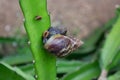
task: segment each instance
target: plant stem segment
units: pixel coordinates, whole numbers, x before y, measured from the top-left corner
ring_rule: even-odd
[[[25,23],[24,21],[25,28],[29,37],[30,41],[30,45],[32,52],[34,60],[35,70],[37,76],[37,80],[56,80],[56,60],[55,56],[54,56],[50,54],[44,50],[42,40],[42,36],[43,32],[49,28],[50,24],[50,18],[47,11],[47,6],[46,2],[48,1],[45,0],[20,0],[20,5],[23,12],[23,14],[25,18]]]

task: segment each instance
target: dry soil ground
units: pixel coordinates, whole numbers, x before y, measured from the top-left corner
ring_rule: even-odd
[[[87,35],[94,29],[97,27],[102,25],[103,24],[112,17],[114,16],[115,6],[120,4],[120,0],[48,0],[48,7],[51,17],[53,26],[54,25],[61,25],[65,27],[67,27],[69,34],[79,37],[83,37]],[[15,35],[16,32],[25,33],[24,29],[22,25],[23,18],[22,15],[19,5],[18,0],[0,0],[0,36],[8,36]]]
[[[68,30],[68,34],[81,38],[86,36],[97,27],[99,27],[105,23],[107,21],[114,16],[115,8],[115,6],[120,4],[120,0],[48,0],[48,8],[51,16],[52,24],[53,25],[58,25],[66,27]],[[24,28],[23,25],[23,18],[22,13],[19,6],[18,0],[0,0],[0,37],[3,36],[5,37],[10,36],[16,36],[20,35],[25,34]],[[5,55],[6,54],[13,51],[14,46],[8,45],[4,45],[0,44],[0,55],[1,53]]]

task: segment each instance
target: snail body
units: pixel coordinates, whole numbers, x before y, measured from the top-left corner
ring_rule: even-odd
[[[50,29],[47,30],[49,31],[45,31],[44,35],[43,33],[43,38],[44,48],[50,52],[51,53],[59,57],[65,56],[66,55],[75,50],[81,45],[82,45],[82,41],[80,41],[77,39],[70,37],[66,36],[66,31],[61,31],[58,29],[57,28],[55,29],[53,27]]]

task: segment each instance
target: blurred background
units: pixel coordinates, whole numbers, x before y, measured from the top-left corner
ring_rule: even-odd
[[[52,22],[52,25],[55,26],[57,25],[66,27],[68,31],[68,35],[74,36],[80,38],[84,38],[87,36],[98,27],[103,27],[101,26],[105,23],[115,15],[115,7],[120,4],[120,0],[74,0],[48,0],[48,10],[49,10]],[[0,0],[0,37],[15,37],[19,38],[26,35],[26,33],[24,29],[23,22],[23,16],[19,6],[19,1],[17,0]],[[16,45],[14,42],[13,45],[4,44],[4,45],[0,43],[0,55],[5,55],[9,53],[14,50],[14,49]]]
[[[120,0],[47,0],[48,2],[48,9],[50,14],[52,27],[53,26],[62,26],[66,28],[67,28],[68,32],[67,34],[71,36],[73,36],[84,41],[84,45],[80,48],[68,56],[61,59],[58,58],[57,63],[57,67],[58,67],[57,71],[57,75],[59,78],[71,71],[74,71],[82,67],[79,65],[82,65],[88,63],[93,66],[92,67],[92,69],[96,69],[94,72],[98,71],[98,73],[93,76],[92,79],[98,77],[100,74],[100,68],[98,62],[95,61],[99,59],[99,54],[102,48],[103,48],[103,44],[105,40],[107,35],[118,18],[118,11],[120,15],[120,9],[116,10],[116,9],[120,4]],[[4,61],[10,65],[17,67],[21,70],[33,76],[35,76],[35,74],[33,70],[33,66],[32,61],[33,60],[32,56],[28,43],[29,41],[24,28],[23,21],[24,20],[21,9],[20,10],[19,1],[17,0],[0,0],[0,61]],[[109,74],[110,75],[120,70],[120,63],[118,67],[113,69]],[[86,70],[83,65],[83,70],[89,71],[91,68],[89,70],[87,67],[89,65],[86,65]],[[95,63],[90,63],[93,61]],[[97,67],[97,70],[96,68],[93,67]]]
[[[74,29],[69,30],[71,31],[67,30],[72,34],[70,35],[76,34],[73,32],[77,32],[76,29],[76,28],[80,30],[79,32],[82,33],[81,36],[82,37],[86,36],[90,31],[94,30],[94,28],[98,27],[105,23],[107,21],[114,16],[115,6],[119,4],[120,4],[120,0],[86,0],[75,0],[77,1],[71,0],[48,0],[48,7],[51,17],[53,25],[54,24],[61,24],[69,29],[69,27]],[[6,37],[9,36],[14,36],[16,32],[20,31],[20,34],[25,34],[25,32],[23,26],[23,18],[19,5],[19,1],[17,0],[0,0],[0,36]]]
[[[120,4],[120,0],[85,0],[75,0],[77,1],[71,0],[48,0],[48,8],[51,16],[52,22],[52,24],[56,24],[56,23],[68,28],[71,35],[75,34],[77,31],[75,30],[78,30],[80,34],[80,37],[85,37],[87,35],[93,30],[97,27],[101,26],[103,24],[107,21],[114,16],[115,8],[116,5]],[[23,26],[23,18],[22,13],[20,9],[18,0],[0,0],[0,36],[6,37],[10,36],[14,36],[16,32],[17,33],[20,32],[20,34],[25,34],[25,32]],[[72,28],[74,29],[69,29]]]

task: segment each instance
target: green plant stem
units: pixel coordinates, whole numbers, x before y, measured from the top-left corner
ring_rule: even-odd
[[[20,5],[23,12],[23,14],[25,18],[25,23],[24,21],[25,28],[28,34],[30,40],[30,44],[34,60],[35,70],[37,76],[37,80],[56,80],[56,60],[55,56],[54,56],[50,54],[44,50],[42,40],[42,36],[43,32],[49,28],[50,24],[50,19],[47,11],[46,0],[20,0]],[[41,18],[41,19],[39,18],[40,16]]]

